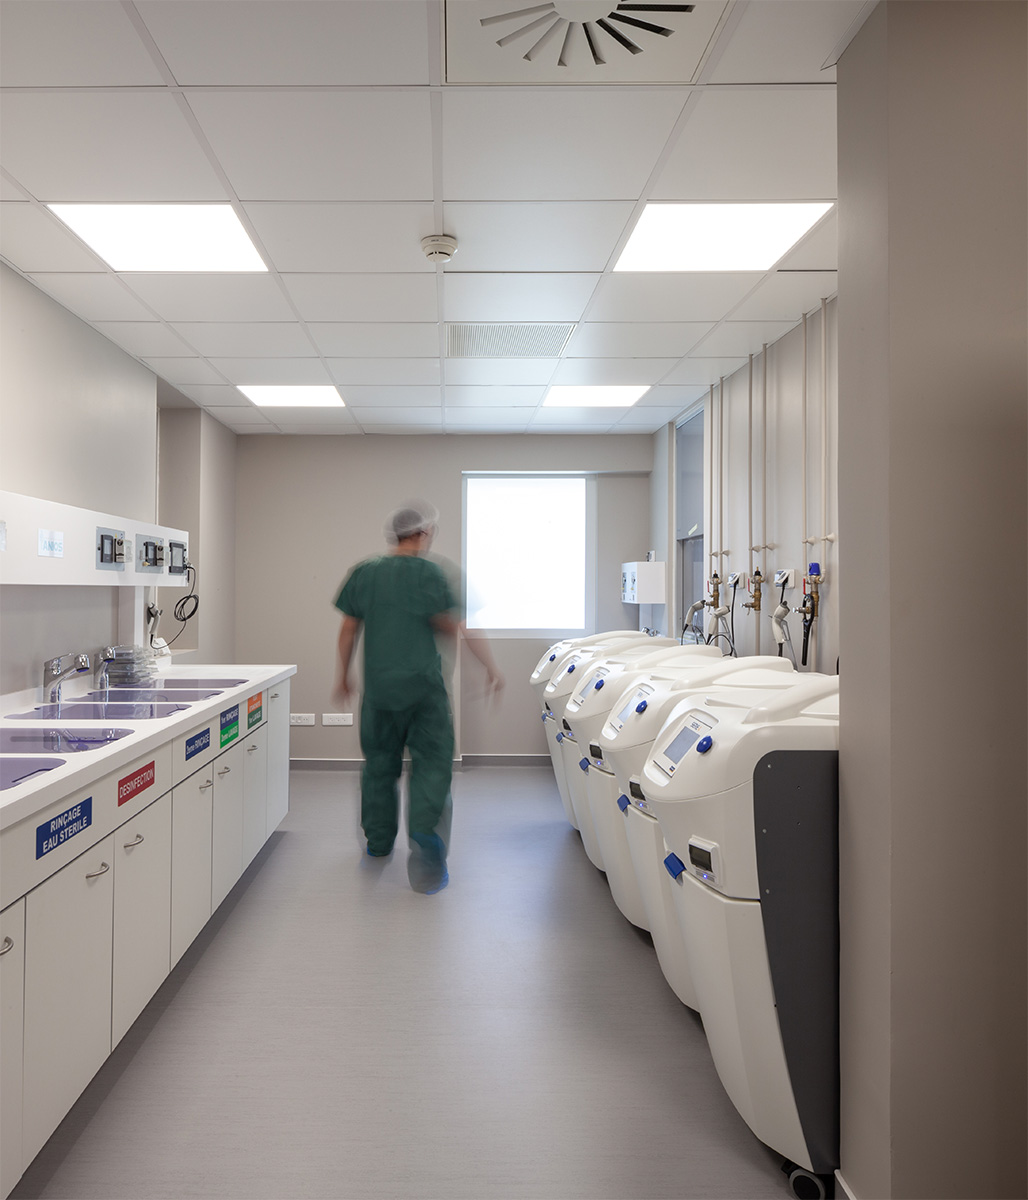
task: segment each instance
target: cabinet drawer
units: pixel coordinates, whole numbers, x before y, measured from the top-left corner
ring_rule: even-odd
[[[25,901],[21,900],[0,913],[0,1065],[0,1195],[7,1196],[21,1175],[23,1167],[22,1148],[23,1028],[24,1012]]]

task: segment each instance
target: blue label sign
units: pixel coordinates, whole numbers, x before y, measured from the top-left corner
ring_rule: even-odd
[[[220,713],[220,747],[223,748],[237,737],[239,732],[239,706],[238,704]]]
[[[187,739],[185,749],[185,758],[188,760],[196,755],[209,748],[210,744],[210,729],[206,728],[192,737]]]
[[[67,841],[91,825],[92,821],[92,797],[89,797],[37,827],[36,834],[36,856],[37,860]]]

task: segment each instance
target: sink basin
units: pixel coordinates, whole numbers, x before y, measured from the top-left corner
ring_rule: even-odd
[[[203,688],[226,688],[238,686],[246,683],[246,679],[230,679],[171,678],[158,681],[157,686],[164,690],[184,688],[184,689]]]
[[[66,764],[63,759],[38,757],[22,757],[6,758],[0,757],[0,790],[5,790],[13,787],[38,774],[48,771]]]
[[[84,699],[106,703],[120,702],[137,703],[153,703],[160,702],[181,703],[201,701],[221,694],[218,689],[198,690],[177,689],[166,691],[162,690],[113,688],[106,690],[92,691],[85,694]]]
[[[40,721],[57,720],[125,721],[156,719],[170,716],[176,712],[188,710],[188,704],[158,703],[91,703],[70,702],[59,704],[47,704],[39,706],[32,711],[8,715],[7,719]]]
[[[126,728],[45,729],[23,728],[1,728],[0,733],[0,754],[29,754],[42,752],[57,753],[72,753],[96,750],[133,732]]]

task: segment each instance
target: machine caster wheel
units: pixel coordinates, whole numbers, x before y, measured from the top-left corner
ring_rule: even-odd
[[[788,1173],[789,1184],[793,1196],[800,1200],[830,1200],[834,1195],[834,1176],[824,1176],[813,1173],[803,1168],[789,1164]]]

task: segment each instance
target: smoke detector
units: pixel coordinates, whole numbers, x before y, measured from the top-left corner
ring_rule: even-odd
[[[433,263],[441,263],[450,261],[458,247],[457,239],[448,235],[432,235],[421,239],[421,247],[427,259]]]

